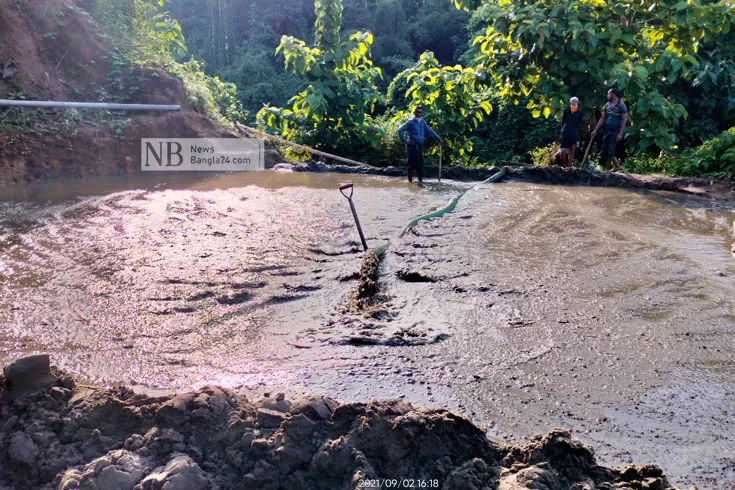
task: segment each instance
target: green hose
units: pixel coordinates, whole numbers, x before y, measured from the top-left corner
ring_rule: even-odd
[[[416,218],[409,222],[399,236],[401,238],[412,228],[416,226],[421,221],[443,216],[448,213],[454,210],[459,200],[469,191],[474,189],[479,185],[496,182],[503,177],[506,173],[505,169],[501,169],[492,176],[491,177],[460,193],[452,199],[450,201],[445,207],[425,215]]]
[[[478,186],[484,184],[496,182],[506,175],[506,169],[502,169],[497,172],[487,179],[477,184],[471,188],[463,191],[449,201],[449,202],[445,207],[414,219],[410,221],[397,238],[401,238],[412,228],[422,221],[443,216],[454,210],[460,199],[469,191],[474,189]],[[382,258],[390,243],[374,249],[379,258]]]

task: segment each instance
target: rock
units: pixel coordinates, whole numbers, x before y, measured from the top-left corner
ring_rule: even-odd
[[[505,469],[501,472],[499,479],[498,490],[515,490],[538,489],[548,489],[565,488],[558,474],[550,468],[548,464],[545,463],[521,469],[513,474],[512,470]]]
[[[211,484],[200,467],[188,456],[183,454],[175,454],[169,462],[164,466],[157,468],[137,485],[134,488],[134,490],[210,490]]]
[[[206,407],[209,405],[209,401],[210,397],[207,393],[201,393],[193,399],[192,405],[196,408],[201,408]]]
[[[4,62],[0,62],[0,79],[6,80],[14,76],[18,71],[18,69],[12,57],[8,61]]]
[[[59,486],[59,490],[70,490],[78,488],[82,490],[104,489],[131,490],[136,486],[150,469],[150,463],[142,456],[123,450],[116,450],[87,464],[83,470],[74,469],[68,470],[62,475]]]
[[[263,408],[258,409],[257,422],[260,427],[269,428],[278,428],[284,422],[285,418],[284,414],[280,412],[267,409]]]
[[[289,172],[293,172],[295,165],[287,163],[277,163],[273,168],[274,171]]]
[[[185,418],[188,405],[193,403],[195,396],[194,394],[186,394],[176,396],[162,405],[156,413],[156,423],[166,426],[175,426],[181,423]]]
[[[296,414],[303,414],[313,420],[328,420],[331,418],[333,410],[339,405],[335,401],[325,397],[311,397],[295,403],[291,413]]]
[[[270,399],[265,399],[259,404],[262,408],[279,412],[286,413],[290,412],[292,408],[292,404],[286,400],[274,401]]]
[[[283,428],[286,434],[294,440],[297,441],[308,440],[313,437],[318,426],[317,422],[316,422],[302,414],[298,414],[290,418],[283,424]]]
[[[54,398],[58,400],[65,400],[71,397],[71,390],[64,388],[55,386],[50,389],[50,395]]]
[[[57,385],[57,378],[51,374],[50,367],[50,356],[45,354],[18,359],[4,368],[4,374],[8,381],[10,386],[10,391],[15,395],[48,388]]]
[[[19,420],[19,417],[16,415],[12,415],[8,419],[4,421],[0,427],[0,436],[10,433],[15,426]]]
[[[36,459],[40,453],[40,449],[38,447],[33,441],[30,436],[23,432],[15,432],[11,438],[8,454],[10,458],[14,463],[23,465],[27,467],[32,467]]]
[[[659,490],[668,486],[660,468],[653,466],[633,466],[618,470],[597,466],[592,450],[573,438],[567,430],[556,430],[515,447],[488,439],[486,432],[457,414],[447,410],[419,408],[399,400],[343,404],[319,395],[295,402],[289,412],[267,408],[289,403],[282,394],[273,394],[257,405],[229,391],[211,387],[187,395],[152,397],[130,394],[119,389],[109,390],[78,386],[73,394],[61,387],[5,403],[4,392],[0,397],[0,473],[16,488],[55,488],[63,490],[195,490],[215,488],[288,488],[293,490],[354,488],[360,480],[398,478],[400,474],[429,481],[448,490],[484,490],[498,487],[506,490],[568,488],[575,490],[606,488]]]
[[[150,429],[143,437],[142,441],[143,445],[150,451],[161,456],[174,452],[183,451],[185,448],[183,435],[171,428],[160,428],[156,426]]]
[[[74,390],[76,387],[76,383],[72,376],[66,375],[62,375],[59,379],[60,382],[63,387],[69,390]]]
[[[268,440],[266,439],[261,438],[259,439],[254,439],[251,443],[251,448],[258,451],[265,451],[268,447]]]
[[[442,488],[446,490],[477,490],[489,488],[490,479],[495,475],[483,460],[477,458],[468,462],[451,472],[445,480]]]
[[[660,468],[654,465],[629,465],[620,470],[617,482],[618,486],[624,488],[639,488],[645,490],[663,490],[670,487],[668,481]]]

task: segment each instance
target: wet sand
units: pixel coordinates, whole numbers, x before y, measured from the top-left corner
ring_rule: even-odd
[[[452,407],[509,443],[563,425],[595,449],[601,463],[611,465],[653,462],[662,466],[673,484],[725,489],[735,478],[733,412],[735,408],[735,260],[730,253],[735,212],[680,195],[612,189],[505,183],[479,187],[469,192],[449,216],[421,224],[400,240],[396,235],[410,219],[441,205],[467,184],[429,185],[425,190],[383,177],[267,173],[252,185],[217,178],[149,189],[75,199],[60,196],[48,204],[30,196],[1,204],[0,298],[0,361],[4,363],[28,353],[49,352],[57,365],[90,382],[108,384],[120,382],[142,389],[186,390],[212,383],[253,392],[279,389],[332,396],[345,401],[402,397],[413,404]],[[356,182],[356,203],[371,247],[391,241],[381,272],[381,304],[372,318],[342,310],[356,281],[362,255],[347,204],[335,189],[341,179]],[[415,345],[364,345],[366,339],[382,341],[397,337]]]

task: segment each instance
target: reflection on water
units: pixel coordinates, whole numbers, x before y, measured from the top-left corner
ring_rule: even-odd
[[[356,182],[362,188],[373,188],[416,189],[416,187],[400,179],[381,177],[368,177],[350,174],[332,174],[296,172],[252,171],[227,174],[218,174],[198,172],[153,172],[142,174],[108,177],[52,181],[21,185],[0,186],[0,201],[46,203],[63,201],[87,196],[104,196],[133,189],[144,191],[187,190],[204,192],[253,186],[265,189],[280,189],[286,187],[303,187],[311,189],[334,189],[344,182]],[[447,188],[453,184],[426,183],[429,188],[436,187]]]

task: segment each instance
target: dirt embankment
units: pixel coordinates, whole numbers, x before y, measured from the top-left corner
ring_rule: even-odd
[[[86,109],[76,111],[0,107],[0,183],[15,183],[63,177],[83,177],[140,172],[140,139],[162,137],[227,137],[238,136],[233,130],[219,126],[203,115],[192,110],[182,81],[159,69],[140,67],[131,70],[120,66],[105,27],[94,19],[77,0],[0,0],[0,63],[14,66],[13,70],[0,72],[0,97],[33,100],[88,101],[123,100],[130,103],[177,104],[182,106],[181,112],[116,114]]]
[[[567,431],[557,430],[518,446],[507,446],[490,440],[481,429],[449,410],[417,408],[401,401],[342,404],[320,396],[291,402],[281,394],[253,402],[236,393],[212,387],[188,394],[154,397],[136,394],[124,387],[101,389],[78,385],[66,374],[48,371],[49,356],[36,356],[19,360],[5,368],[6,377],[0,376],[0,471],[7,483],[18,488],[65,489],[115,488],[120,490],[246,488],[273,489],[324,489],[392,488],[495,489],[537,489],[576,488],[663,489],[669,486],[660,469],[652,466],[630,466],[620,470],[597,466],[591,449],[572,439]]]

